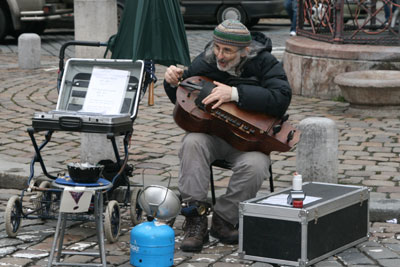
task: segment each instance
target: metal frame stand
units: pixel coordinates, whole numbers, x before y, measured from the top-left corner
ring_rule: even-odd
[[[96,235],[98,240],[99,252],[77,252],[67,251],[63,252],[63,244],[67,218],[68,213],[64,212],[60,212],[57,223],[56,230],[49,258],[48,267],[55,266],[101,266],[106,267],[106,257],[104,241],[104,236],[103,213],[102,215],[103,207],[103,190],[111,187],[113,183],[110,183],[106,185],[101,185],[94,187],[89,187],[86,189],[95,191],[93,199],[94,209],[95,222],[96,226]],[[101,263],[85,263],[61,262],[61,255],[75,255],[96,256],[100,256]],[[58,187],[66,187],[64,186],[53,182],[54,185]],[[54,261],[55,252],[57,252],[56,258]]]

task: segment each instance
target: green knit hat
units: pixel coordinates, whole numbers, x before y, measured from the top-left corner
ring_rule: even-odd
[[[213,35],[214,42],[241,47],[246,47],[250,45],[252,39],[249,31],[240,21],[234,20],[229,19],[224,21],[215,28]]]

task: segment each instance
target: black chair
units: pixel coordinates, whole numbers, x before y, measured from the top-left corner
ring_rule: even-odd
[[[210,166],[210,183],[212,198],[212,203],[214,206],[216,202],[215,191],[213,174],[213,166],[222,168],[230,170],[231,168],[232,167],[230,163],[224,160],[215,160]],[[270,177],[269,175],[270,191],[273,192],[274,192],[273,178],[272,169],[272,162],[269,167]]]

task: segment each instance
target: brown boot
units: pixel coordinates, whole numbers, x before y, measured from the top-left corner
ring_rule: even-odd
[[[194,216],[186,217],[183,228],[184,232],[184,239],[180,247],[182,251],[187,252],[200,252],[202,249],[204,243],[208,242],[209,238],[208,227],[208,220],[206,214],[199,216]]]
[[[214,211],[212,219],[212,223],[210,231],[210,234],[214,237],[219,239],[221,243],[228,244],[238,244],[238,238],[239,234],[238,231],[235,226],[231,224],[223,219],[216,213]]]

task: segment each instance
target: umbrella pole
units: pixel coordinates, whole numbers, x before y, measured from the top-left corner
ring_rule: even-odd
[[[148,106],[153,106],[154,104],[154,86],[155,82],[157,79],[155,75],[155,66],[153,61],[151,59],[149,62],[149,69],[151,82],[149,86],[148,101]]]
[[[149,86],[148,102],[149,107],[150,106],[153,106],[154,104],[154,81],[152,81]]]

